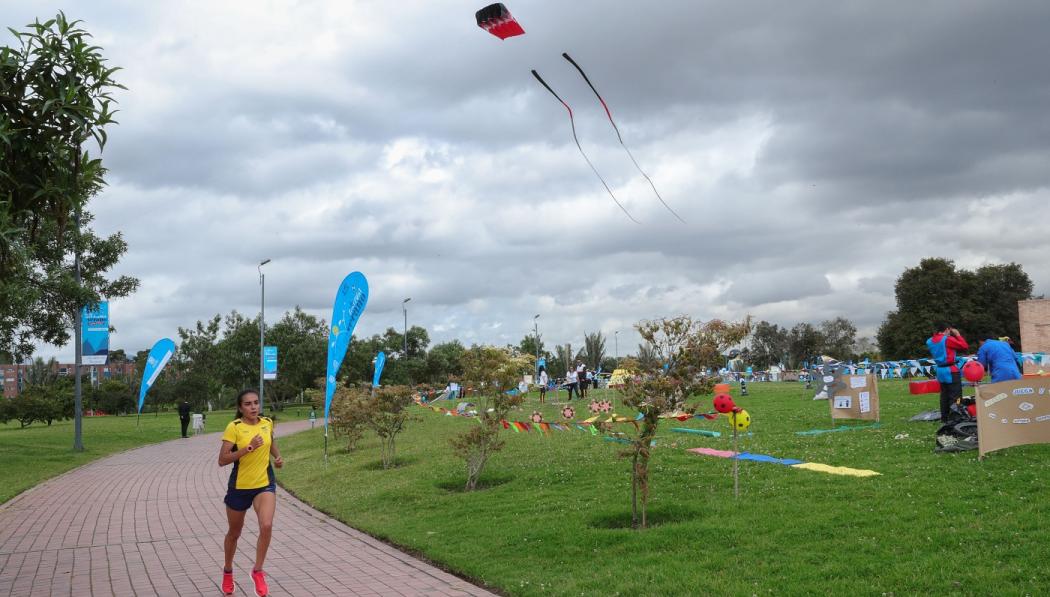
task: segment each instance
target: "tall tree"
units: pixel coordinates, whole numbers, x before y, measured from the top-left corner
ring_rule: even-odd
[[[271,388],[277,400],[287,400],[311,386],[317,378],[324,376],[326,371],[325,365],[327,354],[328,327],[325,321],[305,312],[297,305],[293,311],[285,313],[281,320],[266,330],[266,343],[278,347],[278,372],[276,380],[267,384],[267,397]]]
[[[837,317],[820,323],[820,335],[823,343],[822,354],[828,355],[841,360],[848,360],[854,358],[854,347],[856,340],[857,328],[851,321],[843,317]]]
[[[573,356],[571,344],[556,345],[556,355],[555,362],[549,364],[549,369],[555,377],[560,376],[563,372],[573,367]]]
[[[941,258],[925,258],[916,267],[905,269],[895,284],[896,310],[888,313],[877,334],[880,351],[883,357],[893,359],[915,357],[926,353],[925,341],[932,333],[931,324],[937,321],[946,321],[962,331],[964,336],[982,332],[989,332],[1017,337],[1019,333],[1017,301],[1031,298],[1033,287],[1031,280],[1019,264],[987,265],[972,271],[957,269],[953,261]]]
[[[789,330],[763,320],[754,325],[750,344],[749,359],[753,366],[761,370],[767,369],[775,364],[784,362],[789,352]]]
[[[126,244],[119,233],[106,237],[96,236],[89,227],[93,215],[84,208],[105,184],[105,170],[99,157],[93,157],[84,144],[90,139],[101,154],[107,139],[107,126],[114,124],[112,91],[122,87],[111,77],[118,69],[107,65],[100,48],[90,43],[90,34],[60,12],[54,19],[28,25],[24,31],[13,31],[17,44],[0,48],[0,350],[11,352],[20,359],[31,354],[35,340],[64,345],[81,306],[99,301],[101,297],[123,297],[134,291],[139,281],[126,275],[110,279],[105,276],[126,251]]]
[[[802,322],[792,327],[788,336],[788,346],[791,363],[793,368],[799,367],[802,362],[810,360],[824,349],[824,339],[819,329],[809,322]]]
[[[259,375],[259,316],[250,319],[236,311],[232,311],[223,318],[223,337],[219,344],[218,357],[221,367],[221,383],[238,391],[245,388],[254,388],[258,385]]]
[[[605,355],[605,348],[606,338],[600,331],[592,333],[585,333],[584,348],[581,355],[588,369],[596,371]]]
[[[58,364],[55,358],[52,357],[45,361],[40,357],[36,357],[25,371],[24,381],[27,386],[31,385],[47,387],[55,384],[58,378],[57,374]]]
[[[636,359],[641,366],[647,369],[652,369],[660,366],[660,357],[655,346],[653,344],[646,342],[638,344],[638,353]]]
[[[443,384],[447,383],[450,377],[458,377],[462,375],[461,359],[466,349],[457,339],[449,342],[436,344],[429,352],[427,358],[427,381],[434,383]]]
[[[528,334],[519,342],[518,349],[521,354],[528,355],[533,355],[534,357],[538,354],[542,357],[544,353],[544,345],[541,338],[537,338],[534,334]]]
[[[177,380],[174,394],[177,399],[186,399],[198,410],[210,399],[218,399],[222,393],[223,385],[219,373],[223,365],[219,360],[218,350],[221,316],[217,315],[206,322],[198,321],[194,328],[178,328],[180,343],[174,357],[174,367],[177,372]]]
[[[877,362],[882,360],[881,356],[879,352],[878,346],[872,338],[864,336],[858,339],[854,344],[853,351],[858,360],[862,360],[867,359],[873,362]]]

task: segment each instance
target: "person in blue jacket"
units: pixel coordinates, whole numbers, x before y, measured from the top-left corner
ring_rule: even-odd
[[[1022,375],[1019,367],[1016,353],[1007,342],[997,339],[994,334],[983,334],[980,338],[980,347],[977,354],[977,359],[990,375],[992,383],[1021,379]]]

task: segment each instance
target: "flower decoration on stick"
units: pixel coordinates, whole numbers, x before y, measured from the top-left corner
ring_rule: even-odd
[[[746,410],[738,408],[729,415],[731,425],[738,431],[745,431],[751,425],[751,418],[749,414]]]
[[[534,411],[531,416],[530,418],[533,422],[538,424],[538,423],[542,422],[543,418],[542,414],[538,411]]]
[[[592,414],[597,414],[601,411],[601,407],[599,402],[592,400],[588,407]]]
[[[727,413],[731,412],[737,407],[729,394],[719,394],[714,397],[713,404],[716,411],[720,413]]]

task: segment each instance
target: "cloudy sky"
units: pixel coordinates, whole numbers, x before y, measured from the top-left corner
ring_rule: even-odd
[[[370,279],[372,299],[357,331],[368,335],[402,323],[401,300],[410,296],[409,323],[426,326],[435,341],[515,343],[530,330],[536,313],[546,342],[581,344],[584,331],[620,332],[620,354],[635,349],[634,321],[686,312],[700,318],[754,316],[783,324],[845,315],[870,335],[893,305],[893,281],[925,255],[951,257],[964,267],[1013,261],[1023,264],[1040,293],[1050,292],[1050,240],[1043,231],[1050,187],[1050,3],[937,1],[919,3],[522,1],[508,4],[528,34],[501,42],[473,23],[479,1],[287,1],[75,2],[24,0],[0,4],[3,25],[18,26],[61,9],[87,23],[129,90],[119,95],[121,113],[104,155],[111,185],[91,203],[98,232],[123,231],[130,247],[118,271],[141,278],[140,291],[111,305],[115,347],[136,350],[218,312],[258,313],[257,263],[266,257],[268,320],[297,305],[326,318],[341,277],[358,269]],[[561,54],[565,50],[584,67],[609,103],[627,143],[685,225],[665,211],[619,145],[597,101]],[[566,112],[529,74],[535,67],[575,110],[582,146],[640,225],[629,221],[609,198],[572,143]],[[72,348],[42,347],[42,352],[69,358]]]

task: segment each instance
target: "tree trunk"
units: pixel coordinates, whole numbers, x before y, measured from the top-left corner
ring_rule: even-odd
[[[638,528],[638,502],[637,498],[638,476],[638,459],[639,455],[636,447],[632,463],[632,494],[631,498],[632,502],[632,517],[631,522],[632,528]]]
[[[641,506],[641,527],[643,530],[647,528],[647,513],[648,489],[648,456],[643,454],[642,459],[641,470],[639,471],[640,483],[642,487]]]
[[[396,458],[394,436],[391,436],[384,441],[384,448],[383,465],[385,469],[392,468],[395,464]]]
[[[657,428],[657,422],[646,421],[640,434],[638,449],[638,459],[639,463],[637,467],[638,482],[641,492],[641,529],[647,529],[647,505],[649,493],[649,486],[648,482],[649,472],[648,466],[651,455],[651,443],[656,434]]]
[[[476,489],[481,473],[487,460],[487,450],[483,449],[473,455],[468,461],[468,477],[465,491],[472,491]]]

